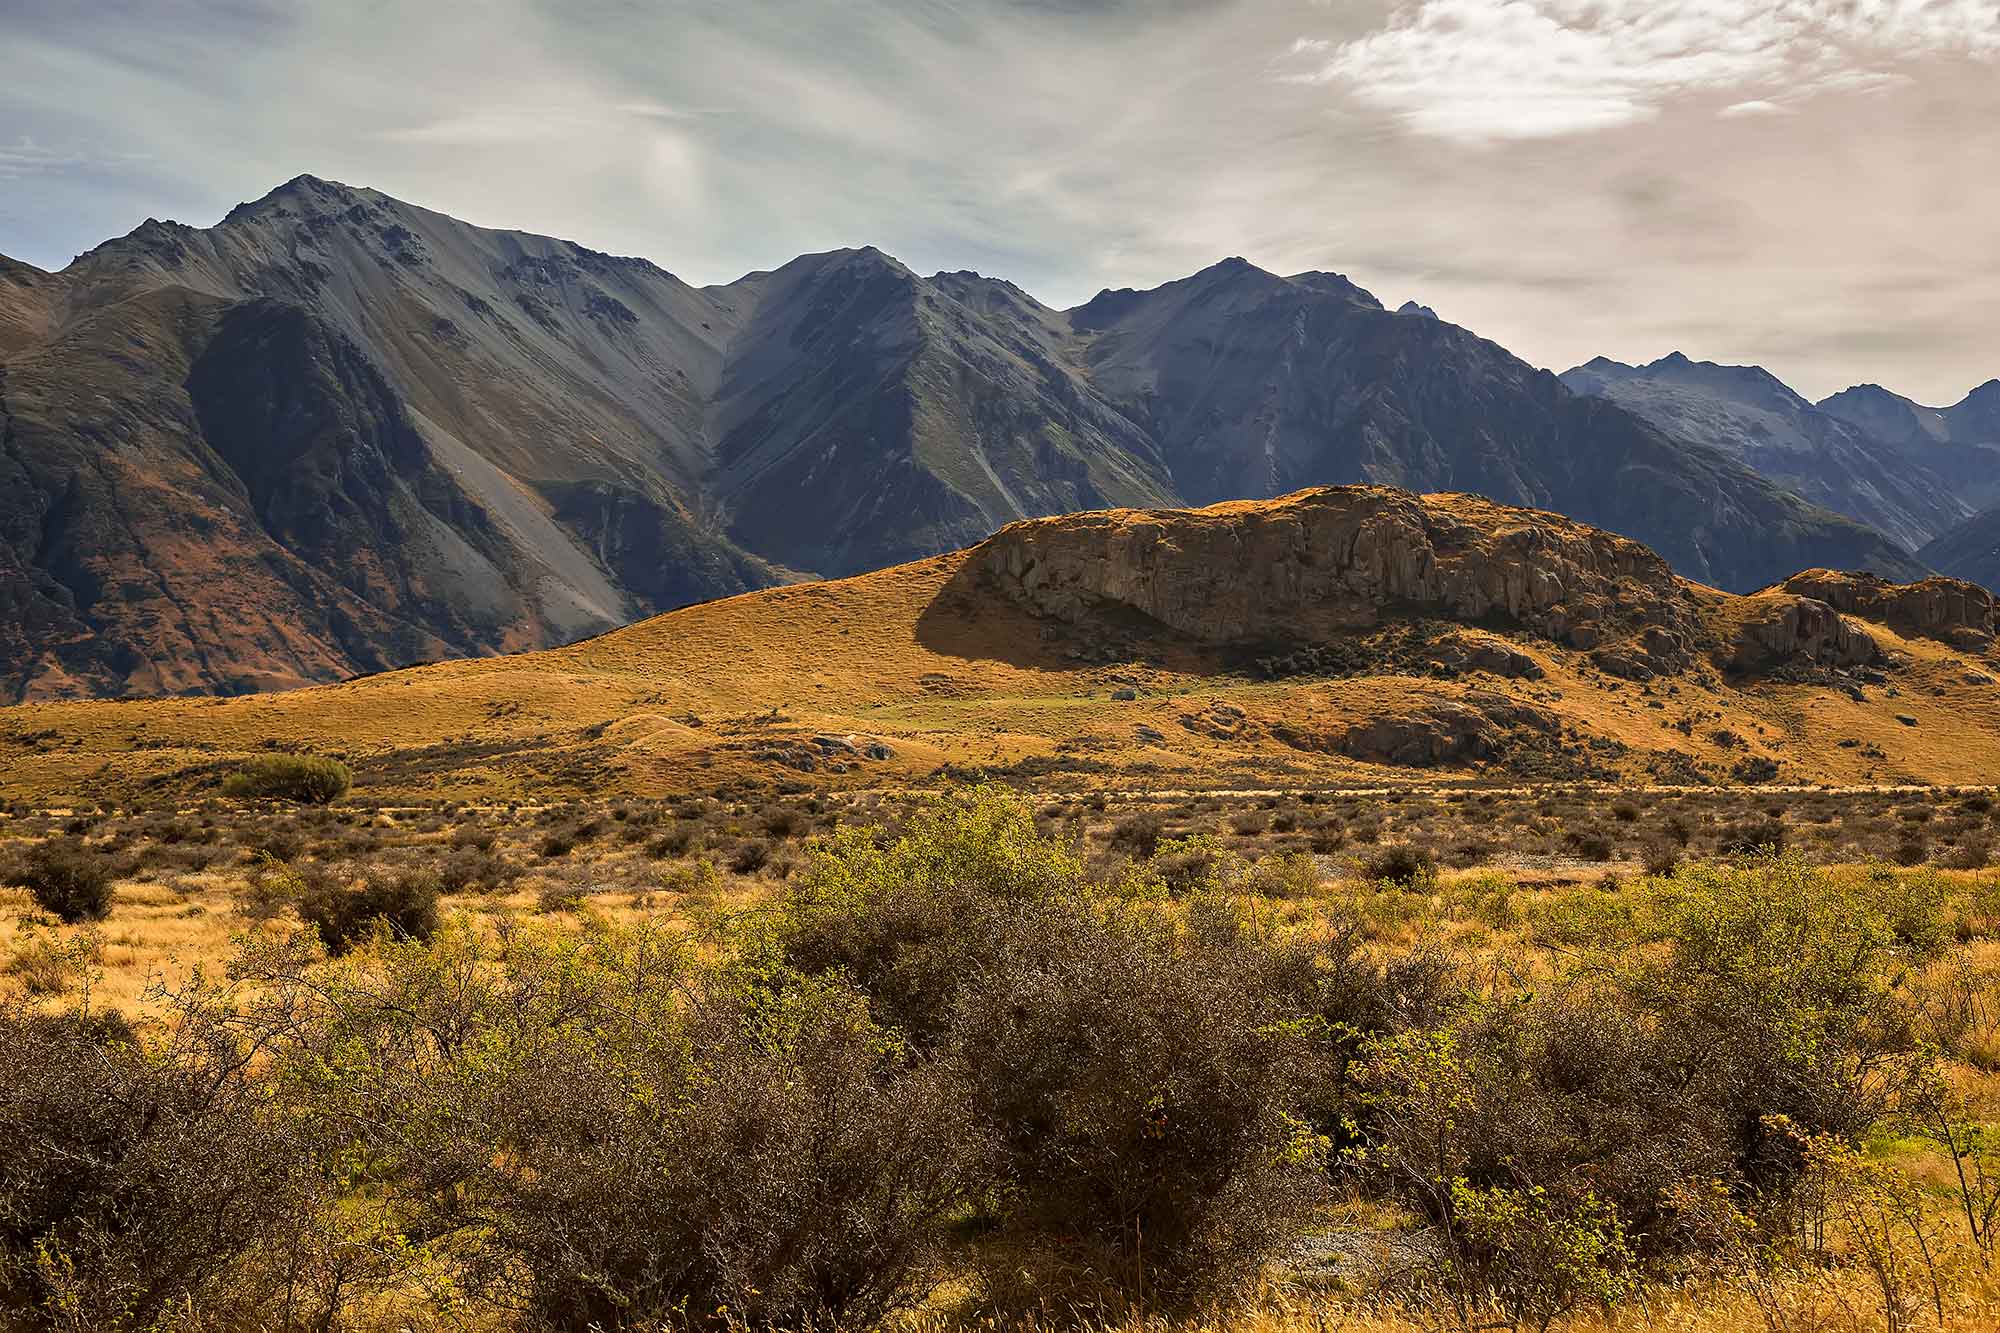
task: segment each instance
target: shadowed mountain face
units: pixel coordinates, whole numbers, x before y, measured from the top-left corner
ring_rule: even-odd
[[[567,641],[669,607],[812,574],[839,575],[955,548],[1016,519],[1085,509],[1277,495],[1307,484],[1361,481],[1468,491],[1558,510],[1650,542],[1691,578],[1748,588],[1815,564],[1919,572],[1881,533],[1811,506],[1722,452],[1677,439],[1615,404],[1579,396],[1490,343],[1418,309],[1393,314],[1337,274],[1276,277],[1235,259],[1151,292],[1107,292],[1075,311],[1053,311],[1006,283],[963,272],[922,278],[872,248],[810,256],[722,287],[695,289],[654,266],[547,238],[478,228],[377,194],[303,176],[206,230],[150,221],[53,275],[0,259],[0,699],[281,688],[436,656],[509,651]]]
[[[1913,551],[1974,512],[1956,485],[1932,465],[1950,466],[1951,447],[1924,438],[1879,436],[1842,417],[1816,407],[1760,367],[1695,362],[1677,352],[1639,368],[1600,357],[1561,376],[1572,390],[1618,403],[1676,438],[1711,446],[1743,461],[1761,474],[1819,504],[1873,526]]]
[[[2000,502],[2000,380],[1992,380],[1973,390],[1963,401],[1949,408],[1928,408],[1875,385],[1855,386],[1819,403],[1820,410],[1850,423],[1879,440],[1904,448],[1942,478],[1974,509],[1984,509]]]
[[[1188,503],[1282,494],[1306,485],[1358,483],[1473,492],[1504,502],[1550,509],[1648,542],[1688,577],[1742,590],[1817,563],[1871,568],[1902,578],[1921,571],[1906,553],[1879,533],[1806,503],[1720,451],[1676,440],[1622,407],[1573,393],[1558,380],[1458,326],[1418,312],[1391,313],[1339,275],[1312,273],[1281,279],[1234,259],[1153,292],[1107,292],[1069,314],[1095,384],[1156,439],[1174,480]]]
[[[1943,573],[1980,584],[2000,592],[2000,506],[1977,515],[1951,530],[1923,548],[1920,558]]]

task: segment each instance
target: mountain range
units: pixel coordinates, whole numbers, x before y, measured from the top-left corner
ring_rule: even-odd
[[[2000,622],[1992,593],[1943,578],[1905,584],[1819,569],[1743,596],[1688,582],[1640,543],[1551,514],[1470,497],[1351,485],[1191,509],[1109,509],[1016,522],[975,546],[865,574],[767,589],[678,609],[560,649],[443,662],[256,698],[36,702],[0,711],[0,800],[59,806],[127,796],[198,802],[247,759],[278,747],[340,757],[372,799],[506,801],[729,792],[732,799],[796,787],[909,789],[980,776],[1033,782],[1038,790],[1216,790],[1375,785],[1456,776],[1506,783],[1605,781],[1621,788],[1754,783],[1984,783],[2000,764]]]
[[[1235,258],[1150,291],[1107,291],[1071,311],[1048,308],[1010,283],[966,272],[921,276],[873,248],[810,255],[722,286],[693,287],[646,261],[611,257],[563,240],[476,227],[378,193],[305,176],[203,229],[152,220],[52,273],[0,259],[0,698],[253,691],[323,681],[432,658],[489,654],[568,642],[673,606],[814,576],[840,576],[969,545],[1014,519],[1113,506],[1177,506],[1353,481],[1468,492],[1563,513],[1649,543],[1687,577],[1740,592],[1816,565],[1920,576],[1911,547],[1972,516],[1971,493],[1890,472],[1878,449],[1895,447],[1978,474],[1986,397],[1936,415],[1910,404],[1907,439],[1836,424],[1888,409],[1873,397],[1803,409],[1853,482],[1703,433],[1604,381],[1577,388],[1414,304],[1394,313],[1337,273],[1274,275]]]
[[[2000,580],[2000,453],[2000,380],[1989,381],[1952,408],[1928,408],[1875,385],[1856,386],[1812,404],[1761,367],[1696,362],[1678,351],[1644,366],[1634,366],[1600,357],[1562,374],[1571,389],[1618,403],[1676,437],[1720,449],[1809,500],[1878,528],[1940,572],[1993,585]]]

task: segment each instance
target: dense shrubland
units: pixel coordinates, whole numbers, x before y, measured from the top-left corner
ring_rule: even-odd
[[[765,894],[721,901],[704,847],[733,858],[709,806],[548,812],[530,831],[558,864],[539,916],[452,911],[435,869],[405,865],[342,881],[308,854],[344,827],[318,819],[260,834],[236,957],[159,993],[129,1022],[73,987],[67,1000],[0,1010],[0,1328],[851,1327],[893,1319],[974,1323],[1200,1316],[1273,1299],[1271,1284],[1354,1232],[1396,1237],[1415,1262],[1350,1270],[1314,1316],[1525,1328],[1700,1290],[1783,1333],[1841,1309],[1859,1326],[1980,1325],[1974,1309],[2000,1206],[2000,1155],[1971,1089],[2000,1067],[2000,1009],[1992,969],[2000,896],[1984,882],[1923,871],[1818,868],[1761,840],[1728,862],[1676,857],[1673,873],[1525,896],[1499,882],[1447,883],[1427,850],[1370,843],[1361,880],[1331,881],[1302,849],[1246,859],[1218,834],[1110,821],[1117,855],[1014,797],[983,791],[838,823],[809,807],[756,811],[741,835],[791,859]],[[689,909],[612,919],[592,908],[577,848],[628,846]],[[433,831],[445,863],[504,854],[470,817]],[[1895,1170],[1882,1146],[1915,1145],[1937,1169],[1923,1179]],[[215,844],[190,822],[174,845]]]

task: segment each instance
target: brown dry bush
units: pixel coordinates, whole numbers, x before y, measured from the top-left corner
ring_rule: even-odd
[[[438,930],[438,877],[424,871],[390,875],[374,873],[358,888],[348,888],[330,880],[309,885],[297,905],[301,919],[317,932],[326,947],[336,955],[350,951],[380,928],[397,937],[425,939]]]
[[[693,966],[663,936],[521,930],[497,941],[458,929],[325,968],[279,953],[257,973],[269,993],[262,1016],[292,1094],[327,1131],[326,1160],[368,1162],[385,1238],[402,1237],[474,1300],[550,1329],[646,1329],[687,1324],[735,1328],[867,1325],[925,1293],[937,1278],[936,1251],[947,1221],[973,1203],[989,1182],[987,1142],[971,1120],[963,1087],[944,1066],[911,1057],[872,1025],[862,1000],[840,985]],[[322,1076],[337,1058],[344,1077]]]
[[[44,841],[29,849],[9,873],[11,882],[26,889],[38,907],[70,925],[105,919],[111,913],[113,868],[108,858],[85,847],[79,838]]]
[[[331,1295],[312,1259],[325,1183],[312,1171],[302,1125],[273,1104],[243,1041],[207,999],[180,1002],[162,1041],[148,1046],[116,1016],[74,1010],[60,1013],[0,1012],[0,1306],[26,1329],[141,1330],[173,1317],[177,1327],[311,1328],[327,1316]]]

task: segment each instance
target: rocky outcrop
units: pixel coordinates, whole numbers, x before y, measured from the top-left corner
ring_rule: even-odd
[[[1543,742],[1561,733],[1561,720],[1546,710],[1499,695],[1474,695],[1462,700],[1431,700],[1407,712],[1374,716],[1329,735],[1307,733],[1280,724],[1272,728],[1273,737],[1297,749],[1328,751],[1365,762],[1403,767],[1425,767],[1481,762],[1502,757],[1522,746]]]
[[[1826,601],[1775,590],[1742,599],[1733,609],[1734,630],[1725,665],[1737,673],[1763,673],[1792,665],[1841,669],[1872,664],[1882,657],[1878,643],[1860,626],[1848,620]]]
[[[1498,636],[1474,631],[1460,631],[1445,635],[1430,645],[1427,655],[1429,665],[1446,675],[1485,673],[1508,679],[1540,679],[1547,673],[1534,658]]]
[[[1420,496],[1392,488],[1354,486],[1308,490],[1270,502],[1231,502],[1196,511],[1107,511],[1013,524],[970,553],[964,576],[1032,613],[1083,635],[1127,639],[1149,624],[1242,661],[1306,663],[1288,674],[1485,673],[1507,679],[1539,679],[1545,672],[1534,656],[1504,637],[1511,632],[1583,652],[1606,675],[1638,681],[1683,673],[1703,661],[1735,674],[1842,671],[1894,664],[1869,622],[1978,651],[1994,643],[1996,599],[1973,584],[1938,578],[1900,585],[1870,575],[1811,570],[1757,594],[1739,597],[1690,584],[1639,543],[1556,516],[1461,495]],[[1472,732],[1448,726],[1448,751],[1462,754]],[[1383,741],[1390,750],[1430,745]],[[1376,738],[1363,733],[1355,744],[1376,748]]]
[[[1110,511],[1011,525],[976,550],[972,572],[1029,611],[1080,627],[1135,611],[1197,642],[1213,645],[1310,642],[1378,625],[1391,616],[1421,615],[1519,630],[1581,650],[1616,648],[1630,661],[1660,674],[1689,666],[1705,634],[1696,598],[1656,554],[1635,542],[1540,511],[1511,508],[1464,496],[1419,496],[1390,488],[1338,487],[1305,491],[1273,502],[1225,504],[1195,511]]]
[[[1932,578],[1909,584],[1897,584],[1866,573],[1815,569],[1796,574],[1780,585],[1782,590],[1826,603],[1842,613],[1886,625],[1903,636],[1928,638],[1980,652],[1993,645],[1996,629],[1995,596],[1976,584],[1953,578]]]

